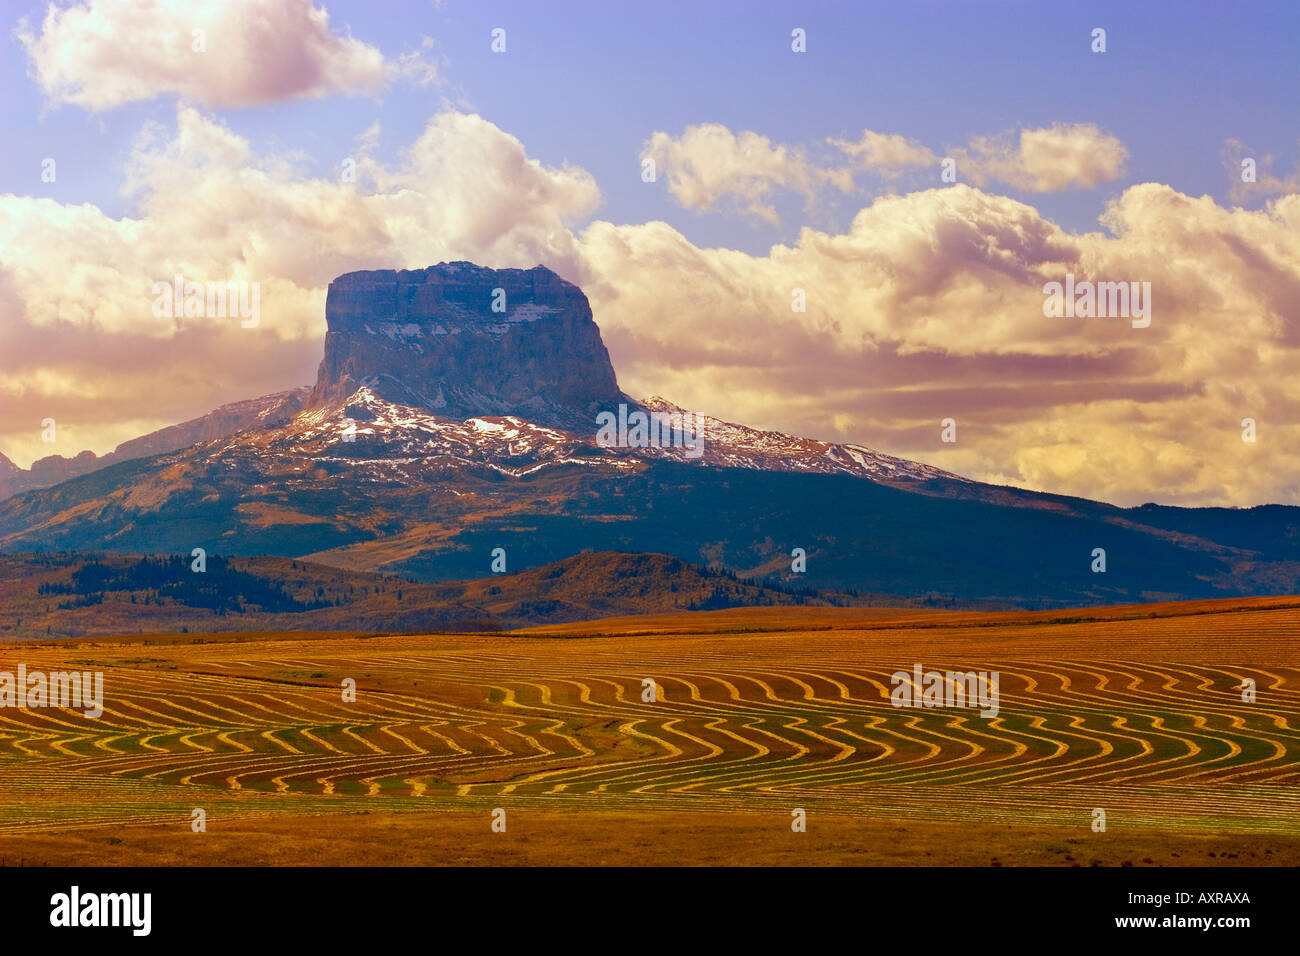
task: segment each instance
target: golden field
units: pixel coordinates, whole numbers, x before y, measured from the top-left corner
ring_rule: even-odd
[[[779,607],[635,617],[488,635],[193,634],[0,646],[0,670],[103,670],[105,711],[98,721],[61,709],[0,709],[0,855],[6,864],[599,864],[1140,865],[1300,863],[1300,598],[1258,598],[1057,612],[978,612]],[[988,719],[969,709],[912,709],[891,707],[889,675],[919,663],[928,670],[999,671],[1000,713]],[[191,832],[191,809],[206,811],[207,832]],[[1093,808],[1106,810],[1106,833],[1091,831]],[[795,808],[807,813],[807,833],[790,831]],[[489,828],[495,808],[506,810],[506,832]],[[1240,698],[1245,677],[1258,685],[1254,704]],[[356,702],[343,701],[343,679],[356,681]],[[641,699],[645,679],[655,682],[658,700]]]

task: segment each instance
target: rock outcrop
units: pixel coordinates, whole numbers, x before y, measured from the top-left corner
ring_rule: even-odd
[[[323,407],[345,402],[363,385],[385,400],[425,408],[438,415],[459,419],[480,415],[515,415],[546,426],[592,428],[596,411],[629,399],[620,392],[609,357],[583,291],[545,268],[492,270],[466,262],[451,262],[420,270],[383,270],[348,273],[331,282],[327,296],[325,353],[308,407]]]

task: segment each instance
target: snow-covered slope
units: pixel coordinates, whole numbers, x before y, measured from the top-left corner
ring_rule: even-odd
[[[702,454],[678,445],[635,447],[598,444],[596,422],[587,434],[539,425],[515,416],[481,416],[460,420],[437,415],[425,409],[384,400],[365,384],[344,401],[300,413],[286,425],[268,430],[253,429],[205,447],[203,457],[247,458],[249,454],[310,461],[343,460],[355,467],[368,462],[386,474],[408,473],[441,458],[448,463],[481,465],[505,475],[522,476],[559,464],[578,464],[611,469],[628,469],[640,463],[668,459],[704,467],[853,475],[889,484],[945,479],[951,481],[967,480],[931,466],[885,455],[860,445],[827,442],[756,429],[685,410],[661,398],[650,398],[639,407],[649,412],[691,422],[702,438]]]

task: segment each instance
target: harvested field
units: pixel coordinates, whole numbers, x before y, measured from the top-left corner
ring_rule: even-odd
[[[335,863],[501,862],[493,841],[529,840],[530,850],[512,850],[514,862],[768,862],[1145,864],[1296,861],[1300,837],[1300,655],[1300,598],[1271,598],[1033,614],[770,608],[622,619],[509,635],[151,637],[147,643],[103,641],[4,646],[0,669],[104,671],[104,714],[95,721],[69,709],[0,709],[0,854],[45,863],[237,862],[275,846],[275,862],[324,863],[311,835],[336,824],[340,833],[365,833],[376,813],[403,838]],[[971,708],[895,708],[889,675],[917,664],[928,670],[999,672],[999,713],[987,719]],[[611,858],[635,833],[673,853]],[[586,860],[563,848],[581,816]],[[964,836],[992,832],[997,849],[963,847]],[[490,833],[490,810],[507,809],[507,833]],[[206,811],[208,833],[190,833],[190,810]],[[794,808],[808,812],[808,833],[790,833]],[[1106,833],[1090,829],[1095,807],[1106,810]],[[343,701],[344,678],[356,680],[356,702]],[[1246,679],[1256,682],[1256,702],[1241,700]],[[888,838],[890,853],[870,852],[872,842]],[[642,699],[646,679],[655,683],[657,700]]]

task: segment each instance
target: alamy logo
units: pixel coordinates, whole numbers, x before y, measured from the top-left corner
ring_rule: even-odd
[[[923,671],[921,664],[915,664],[912,672],[899,671],[890,676],[893,687],[890,697],[893,707],[981,707],[980,716],[988,718],[996,717],[999,711],[999,672],[985,672]]]
[[[1131,318],[1132,328],[1148,328],[1151,321],[1151,282],[1093,282],[1086,280],[1076,283],[1074,274],[1066,274],[1064,283],[1052,281],[1044,284],[1042,290],[1046,297],[1043,304],[1043,315],[1050,318]]]
[[[78,886],[73,885],[68,893],[56,893],[51,898],[50,925],[56,927],[130,927],[136,937],[149,936],[151,929],[151,893],[81,893]]]
[[[103,714],[103,672],[28,672],[25,664],[20,664],[16,673],[0,670],[0,707],[26,708],[31,709],[53,707],[81,709],[86,717],[97,720]]]
[[[639,410],[629,413],[627,404],[619,404],[617,416],[611,411],[600,412],[596,417],[597,430],[596,441],[599,447],[657,448],[678,447],[685,449],[687,458],[700,458],[704,451],[703,416],[690,412],[646,412]]]
[[[243,328],[256,328],[260,320],[260,284],[256,282],[209,282],[185,281],[184,275],[176,274],[172,283],[154,282],[151,293],[155,296],[152,306],[153,316],[161,318],[197,317],[219,318],[239,316]]]

